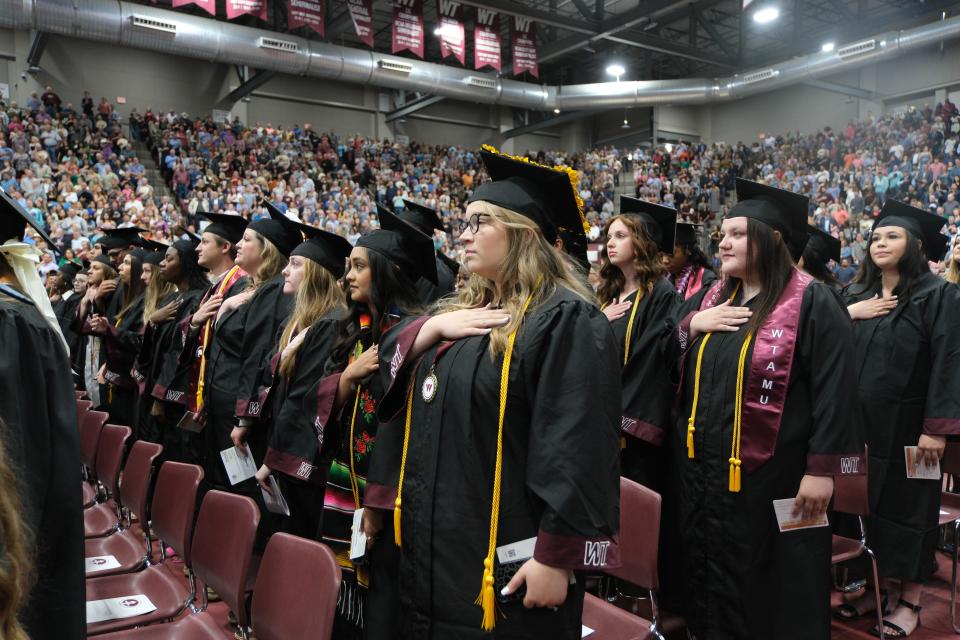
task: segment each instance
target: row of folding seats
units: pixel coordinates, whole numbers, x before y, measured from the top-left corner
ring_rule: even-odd
[[[160,467],[150,504],[148,500],[155,463],[162,453],[162,445],[140,441],[131,446],[120,482],[119,470],[131,432],[128,427],[110,425],[78,401],[79,426],[86,429],[96,455],[84,457],[85,475],[95,483],[97,501],[85,511],[85,554],[88,566],[86,593],[89,611],[108,602],[135,607],[145,597],[153,609],[140,615],[88,622],[87,635],[102,638],[233,638],[233,631],[218,623],[207,607],[206,589],[197,587],[197,580],[213,588],[236,615],[243,635],[249,625],[260,640],[291,638],[326,640],[330,639],[341,574],[331,550],[321,543],[284,534],[273,535],[257,570],[249,610],[248,604],[253,545],[260,515],[256,504],[247,497],[211,490],[204,497],[194,524],[195,509],[203,474],[201,467],[168,461]],[[164,552],[170,546],[184,565],[175,564]],[[188,579],[184,578],[180,567],[187,567]]]

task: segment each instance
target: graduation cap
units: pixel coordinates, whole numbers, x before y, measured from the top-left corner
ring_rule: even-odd
[[[91,262],[97,262],[103,264],[111,269],[116,270],[116,268],[110,258],[104,253],[102,253],[93,258]]]
[[[686,246],[698,244],[698,239],[702,229],[702,225],[698,225],[684,222],[677,222],[676,227],[676,232],[675,245]]]
[[[204,234],[208,232],[217,236],[232,244],[236,244],[241,240],[248,223],[246,219],[239,215],[198,212],[197,215],[207,219],[211,222],[203,229]]]
[[[329,271],[335,278],[339,279],[343,277],[345,269],[345,261],[349,256],[353,247],[346,238],[319,228],[301,223],[294,223],[307,238],[291,252],[290,256],[302,256],[315,262]]]
[[[552,244],[556,241],[559,229],[564,229],[573,236],[583,235],[583,255],[570,254],[585,261],[586,235],[591,228],[583,216],[583,203],[578,192],[579,176],[575,169],[563,167],[550,167],[530,161],[526,158],[504,154],[489,145],[483,145],[480,155],[492,180],[481,184],[475,188],[469,202],[485,201],[528,217],[538,225],[548,242]],[[565,246],[581,244],[565,242]]]
[[[83,264],[71,260],[63,264],[59,269],[64,278],[71,280],[77,276],[84,268]]]
[[[156,251],[146,251],[141,261],[145,264],[150,264],[159,266],[161,262],[165,257],[165,253],[160,252]]]
[[[747,217],[760,221],[781,233],[786,244],[791,250],[791,254],[798,246],[801,252],[806,241],[809,200],[806,196],[737,177],[736,182],[737,204],[726,214],[725,218]]]
[[[676,235],[676,212],[674,208],[656,204],[641,199],[620,195],[620,201],[621,213],[635,215],[641,220],[649,236],[657,245],[661,252],[673,254]]]
[[[149,251],[154,252],[165,253],[165,252],[169,246],[168,244],[150,239],[142,239],[143,247]]]
[[[4,190],[0,187],[0,244],[12,239],[23,241],[27,225],[32,227],[51,250],[58,251],[57,247],[49,236],[31,215],[25,211],[19,202],[9,196]]]
[[[942,259],[946,252],[949,241],[948,237],[939,233],[946,221],[940,216],[894,200],[887,200],[884,205],[874,225],[874,229],[886,226],[897,226],[907,229],[913,236],[921,241],[924,252],[930,261],[938,261]]]
[[[449,257],[441,251],[437,253],[438,258],[452,271],[455,278],[456,278],[462,265],[459,262]]]
[[[435,210],[410,200],[404,198],[405,210],[398,214],[401,219],[409,223],[425,234],[431,236],[434,230],[445,231],[440,214]]]
[[[815,251],[822,260],[824,264],[830,260],[832,260],[839,264],[841,260],[841,241],[831,235],[812,225],[808,225],[809,238],[803,251],[801,251],[801,255],[806,254],[808,250]]]
[[[282,255],[288,257],[294,249],[304,240],[303,235],[295,225],[289,224],[293,222],[270,201],[263,200],[271,218],[262,218],[247,224],[248,228],[258,233],[275,245]]]
[[[423,277],[434,284],[438,283],[436,264],[436,254],[432,239],[379,204],[377,210],[381,228],[359,238],[356,245],[379,253],[402,270],[412,272],[418,277]]]
[[[140,234],[149,231],[138,227],[124,227],[122,228],[108,229],[104,231],[104,236],[100,238],[99,242],[106,250],[119,249],[124,249],[130,246],[144,246],[144,239],[140,237]]]

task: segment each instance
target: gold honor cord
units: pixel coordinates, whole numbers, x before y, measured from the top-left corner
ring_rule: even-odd
[[[362,385],[358,383],[355,395],[355,399],[351,416],[348,447],[351,490],[356,510],[360,508],[359,489],[358,482],[355,470],[354,453],[354,428],[361,391]],[[362,344],[358,341],[355,347],[354,354],[354,362],[363,352]]]
[[[211,326],[214,318],[217,314],[216,313],[205,322],[202,343],[201,359],[197,386],[196,399],[196,405],[198,412],[202,405],[203,393],[205,385],[206,348],[208,343],[211,330]],[[240,268],[239,266],[234,266],[227,272],[217,288],[216,295],[222,295],[228,284]]]
[[[416,371],[414,371],[409,389],[407,395],[403,445],[402,444],[401,464],[398,482],[397,495],[395,501],[395,506],[393,515],[394,519],[394,539],[396,547],[401,547],[402,543],[401,528],[401,499],[410,434],[414,389],[416,385]]]
[[[737,371],[733,434],[729,462],[729,471],[728,488],[730,492],[739,492],[741,488],[741,457],[742,419],[743,397],[746,357],[753,336],[752,332],[748,332],[739,354]],[[702,363],[706,345],[713,333],[709,332],[704,337],[697,354],[694,382],[694,394],[691,413],[688,419],[687,430],[687,451],[689,460],[694,458],[694,441],[695,427],[699,398]],[[732,301],[739,290],[739,283],[727,300]]]
[[[623,364],[625,366],[628,360],[630,346],[633,327],[638,305],[638,300],[635,299],[634,303],[632,304],[632,308],[627,327],[625,341],[625,348]],[[609,304],[609,303],[605,303],[599,307],[602,312]],[[639,288],[637,291],[637,298],[639,298]]]

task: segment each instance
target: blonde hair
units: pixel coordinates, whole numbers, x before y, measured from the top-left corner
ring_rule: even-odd
[[[7,456],[5,445],[7,426],[0,417],[0,548],[4,549],[0,557],[0,638],[7,640],[30,640],[16,615],[27,599],[34,580],[34,568],[29,550],[32,536],[21,516],[23,512],[12,461]]]
[[[162,300],[176,291],[176,286],[161,279],[160,268],[156,265],[151,264],[151,276],[144,295],[144,301],[143,324],[147,324],[151,316],[159,307]]]
[[[336,279],[329,271],[312,260],[305,259],[303,279],[295,297],[294,309],[279,341],[278,351],[282,352],[289,344],[295,334],[312,326],[314,322],[334,309],[346,309],[344,294]],[[288,380],[295,366],[297,347],[290,356],[283,360],[279,369],[282,376]]]
[[[252,279],[248,290],[254,290],[258,288],[265,282],[277,276],[282,272],[286,265],[287,259],[272,242],[258,232],[252,231],[254,235],[261,244],[262,248],[260,252],[260,264],[255,275]]]
[[[960,243],[954,243],[949,261],[949,265],[945,274],[944,277],[949,283],[960,284],[960,262],[959,264],[955,253],[960,250]]]
[[[595,294],[568,269],[560,252],[547,241],[538,226],[529,218],[501,207],[484,202],[475,204],[477,212],[488,215],[505,229],[508,248],[499,270],[501,289],[505,294],[500,306],[510,313],[510,322],[503,327],[493,329],[490,334],[490,353],[494,357],[505,352],[509,335],[518,328],[523,319],[521,311],[528,297],[532,297],[529,309],[531,312],[548,299],[562,286],[585,300],[595,304]],[[497,283],[474,273],[456,296],[438,302],[437,313],[457,310],[482,307],[493,302],[497,295]]]

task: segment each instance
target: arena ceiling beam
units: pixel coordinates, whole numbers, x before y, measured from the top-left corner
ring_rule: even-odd
[[[590,10],[585,1],[586,0],[571,0],[581,14],[585,19],[589,21],[593,21],[597,20],[595,12]]]
[[[260,70],[250,77],[239,86],[218,100],[216,106],[219,109],[230,109],[235,104],[245,97],[255,91],[277,75],[277,72],[272,70]]]
[[[712,22],[704,18],[704,17],[694,4],[691,8],[691,17],[696,19],[691,26],[695,28],[697,21],[709,35],[712,40],[723,52],[728,58],[732,60],[737,58],[737,53],[723,37],[719,33]]]
[[[38,31],[34,32],[29,52],[27,58],[27,62],[28,70],[32,71],[39,70],[39,64],[44,52],[48,40],[48,36],[47,32]]]
[[[438,103],[445,99],[444,96],[440,96],[428,95],[412,101],[386,114],[385,118],[386,122],[391,122],[425,108]]]

